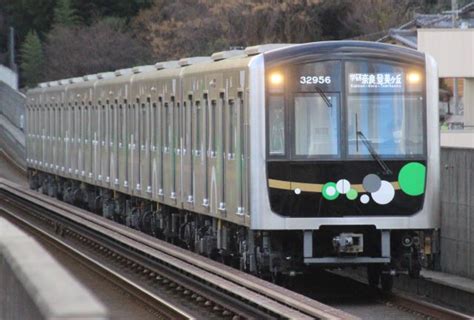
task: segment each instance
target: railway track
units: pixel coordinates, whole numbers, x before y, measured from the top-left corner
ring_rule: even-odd
[[[474,319],[474,316],[455,310],[451,307],[444,307],[428,301],[422,297],[417,297],[412,295],[408,295],[399,291],[395,291],[387,293],[379,289],[370,287],[365,279],[358,274],[351,273],[344,270],[340,271],[332,271],[328,273],[333,277],[336,277],[340,279],[332,282],[342,282],[346,288],[348,287],[352,287],[357,291],[366,296],[368,300],[372,300],[376,303],[394,307],[404,311],[408,314],[416,314],[431,319],[456,320],[461,320]],[[336,308],[341,306],[336,304]],[[325,303],[327,303],[331,305],[330,301]]]
[[[12,183],[6,180],[0,179],[0,211],[50,241],[54,242],[57,247],[65,250],[113,281],[155,310],[157,317],[167,319],[203,318],[210,319],[268,319],[279,318],[302,319],[357,319],[354,316],[301,295],[187,251],[87,212]]]

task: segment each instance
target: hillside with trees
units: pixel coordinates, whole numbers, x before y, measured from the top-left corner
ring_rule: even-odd
[[[449,8],[451,0],[223,0],[21,0],[0,0],[0,34],[1,48],[6,48],[8,26],[12,25],[16,28],[17,58],[21,69],[22,85],[33,86],[40,81],[72,77],[189,56],[207,55],[213,52],[263,43],[292,43],[352,38],[375,39],[389,29],[410,20],[417,13],[435,12]],[[1,59],[5,52],[0,52]]]

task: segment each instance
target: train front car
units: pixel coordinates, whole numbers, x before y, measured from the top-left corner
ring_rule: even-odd
[[[270,232],[272,249],[285,253],[279,259],[282,271],[290,265],[284,261],[292,260],[297,252],[306,265],[341,265],[360,264],[368,266],[370,283],[378,284],[381,275],[383,287],[390,288],[392,275],[401,270],[408,270],[411,275],[418,275],[423,255],[421,249],[428,248],[432,230],[438,228],[439,220],[438,190],[439,186],[439,146],[436,67],[432,59],[419,52],[391,45],[364,42],[342,41],[297,45],[265,53],[263,57],[265,72],[265,102],[266,182],[260,182],[268,194],[267,198],[261,197],[253,212],[259,212],[259,218],[252,221],[252,229],[287,230]]]

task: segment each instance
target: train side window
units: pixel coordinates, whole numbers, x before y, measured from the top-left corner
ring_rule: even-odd
[[[140,146],[141,150],[144,150],[145,146],[146,125],[146,107],[145,103],[143,103],[141,104],[139,124],[140,135],[139,140],[140,138]]]
[[[200,101],[195,101],[194,107],[195,109],[195,132],[194,137],[195,139],[193,144],[195,149],[195,156],[200,156],[201,152],[200,146],[201,142],[201,135],[202,117],[201,115],[202,113]]]
[[[238,93],[237,105],[236,105],[238,133],[236,139],[236,154],[240,157],[238,157],[239,187],[239,202],[238,213],[243,214],[245,211],[245,187],[246,183],[245,172],[245,127],[244,123],[245,121],[244,106],[243,95],[242,91]]]
[[[173,146],[178,154],[180,151],[180,139],[182,138],[181,117],[181,112],[180,103],[174,101],[174,96],[172,100],[175,108],[173,108],[175,112],[173,115],[174,129]]]
[[[152,103],[152,113],[150,117],[151,119],[151,127],[152,135],[151,142],[149,142],[153,145],[154,149],[156,149],[158,145],[158,132],[157,128],[159,128],[158,119],[157,109],[157,105],[154,101],[154,103]]]
[[[78,121],[77,136],[78,142],[81,142],[81,138],[83,137],[83,130],[82,125],[83,127],[82,116],[83,116],[82,111],[82,107],[80,106],[78,106]]]
[[[237,117],[237,112],[236,114],[237,108],[234,99],[230,99],[229,102],[229,109],[228,107],[229,115],[229,131],[228,138],[229,136],[228,151],[228,159],[232,161],[235,157],[236,137],[236,131],[238,123],[237,122],[238,118]]]
[[[69,136],[70,142],[74,142],[75,134],[75,126],[76,128],[75,121],[75,107],[70,104],[69,113],[69,127],[70,131],[69,132]]]
[[[211,110],[210,114],[211,118],[210,131],[210,137],[211,141],[210,150],[210,156],[215,158],[216,154],[216,119],[217,105],[217,101],[212,99],[211,104]]]
[[[268,120],[269,124],[268,127],[268,131],[269,151],[270,155],[281,156],[285,154],[285,104],[283,95],[270,95],[269,97],[268,110]]]
[[[168,103],[166,101],[164,104],[164,151],[167,152],[169,151],[169,148],[171,144],[171,139],[172,135],[171,128],[172,130],[171,119],[171,109]]]
[[[205,101],[204,110],[204,126],[203,131],[205,136],[204,137],[204,149],[203,151],[207,153],[209,152],[209,142],[210,144],[209,137],[210,134],[209,129],[209,118],[210,108],[208,96],[206,93],[204,96],[204,103]]]
[[[124,134],[124,128],[125,130],[124,124],[123,105],[121,104],[118,105],[117,133],[117,141],[119,150],[121,147],[122,149],[124,138],[123,140]]]
[[[101,134],[101,138],[102,144],[105,144],[106,136],[106,128],[107,124],[106,119],[106,110],[105,105],[102,105],[101,108],[101,129],[100,127]]]
[[[109,128],[109,146],[113,145],[116,135],[115,131],[116,125],[115,126],[116,118],[116,112],[115,103],[112,103],[110,106]]]
[[[187,126],[187,118],[188,120],[187,113],[187,103],[185,100],[183,103],[183,107],[182,111],[183,115],[182,118],[183,120],[182,125],[182,129],[183,147],[183,152],[186,153],[186,150],[188,146],[188,142],[187,131],[188,133]]]
[[[83,133],[84,143],[88,143],[89,141],[89,130],[90,126],[89,115],[89,107],[88,105],[84,105],[84,118],[83,123],[85,124],[84,126]]]

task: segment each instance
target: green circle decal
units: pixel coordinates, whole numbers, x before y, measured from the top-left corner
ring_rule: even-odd
[[[325,184],[322,189],[322,194],[325,199],[330,200],[335,200],[339,195],[339,193],[336,188],[336,183],[333,182],[329,182]]]
[[[355,200],[357,198],[358,194],[358,192],[354,189],[351,188],[347,193],[346,196],[349,200]]]
[[[401,190],[405,193],[412,196],[418,196],[424,193],[425,187],[426,166],[417,162],[412,162],[403,166],[398,175],[398,180]]]

